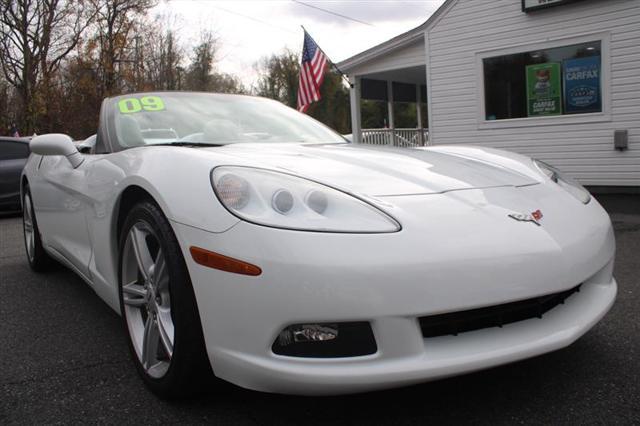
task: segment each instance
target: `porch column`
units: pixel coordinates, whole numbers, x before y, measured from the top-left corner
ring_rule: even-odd
[[[395,128],[394,120],[393,97],[393,82],[389,80],[387,80],[387,92],[388,114],[388,126],[391,130]]]
[[[421,85],[416,83],[416,99],[417,117],[418,139],[421,146],[426,146],[427,142],[425,139],[425,134],[423,128],[423,120],[421,108],[422,99],[421,98]]]
[[[417,125],[418,129],[422,129],[423,128],[421,111],[421,88],[420,84],[416,84],[416,97],[417,119]]]
[[[352,86],[350,89],[350,106],[352,130],[352,143],[361,143],[362,132],[361,131],[361,81],[360,77],[349,75],[349,81]]]

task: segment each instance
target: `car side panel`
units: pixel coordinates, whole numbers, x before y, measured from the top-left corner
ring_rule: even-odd
[[[94,160],[86,166],[86,178],[88,206],[86,216],[90,239],[93,243],[94,254],[88,265],[94,289],[113,309],[119,312],[119,303],[117,291],[118,277],[118,246],[117,223],[122,195],[130,187],[135,186],[150,194],[170,220],[191,225],[214,233],[224,232],[240,221],[220,205],[212,189],[209,175],[214,166],[230,161],[223,156],[216,160],[198,155],[198,151],[191,148],[159,147],[142,147],[109,154],[91,156]]]
[[[43,241],[48,251],[54,251],[54,255],[61,256],[75,267],[85,278],[90,280],[88,266],[92,253],[92,246],[89,236],[86,219],[86,210],[91,205],[86,179],[87,161],[74,169],[66,158],[62,156],[45,156],[39,166],[35,178],[30,180],[30,186],[39,226],[43,237]]]

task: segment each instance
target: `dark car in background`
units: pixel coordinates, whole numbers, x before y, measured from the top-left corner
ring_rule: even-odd
[[[30,138],[0,137],[0,211],[16,210],[20,210],[20,179],[22,171],[30,154],[29,143]]]

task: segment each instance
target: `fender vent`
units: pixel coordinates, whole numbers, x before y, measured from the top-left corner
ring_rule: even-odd
[[[425,338],[457,334],[486,328],[497,327],[533,318],[541,318],[546,313],[562,303],[575,293],[580,291],[580,285],[571,289],[561,292],[529,299],[498,305],[476,309],[423,317],[419,318],[420,327]]]

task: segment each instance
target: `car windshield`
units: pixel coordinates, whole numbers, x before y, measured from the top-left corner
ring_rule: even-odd
[[[275,101],[262,98],[248,96],[179,92],[163,92],[126,95],[112,99],[111,106],[116,139],[121,148],[162,144],[197,145],[223,145],[240,143],[344,143],[345,139],[332,130],[313,119]]]

